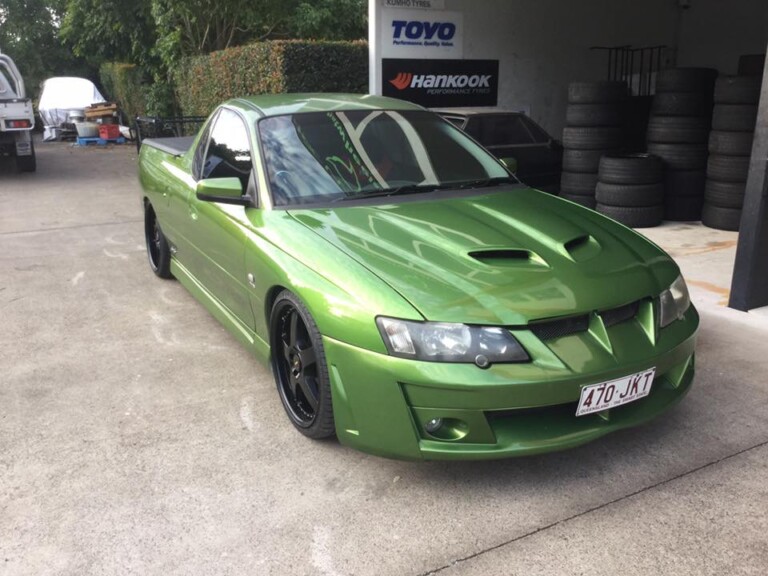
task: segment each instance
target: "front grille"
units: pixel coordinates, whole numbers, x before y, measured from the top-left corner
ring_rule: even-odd
[[[549,340],[585,331],[589,328],[589,315],[584,315],[547,321],[531,324],[529,328],[541,341]]]
[[[640,301],[638,301],[613,309],[600,312],[600,315],[606,328],[610,327],[634,318],[636,317],[639,310]]]

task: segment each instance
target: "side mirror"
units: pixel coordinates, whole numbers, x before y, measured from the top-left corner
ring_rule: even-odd
[[[517,162],[516,158],[512,157],[508,157],[506,158],[501,158],[500,161],[511,173],[515,174],[517,171]]]
[[[250,197],[243,195],[243,191],[242,184],[239,178],[233,177],[226,177],[224,178],[215,178],[203,179],[197,183],[196,192],[196,196],[199,200],[213,202],[245,206],[252,206],[252,201]]]

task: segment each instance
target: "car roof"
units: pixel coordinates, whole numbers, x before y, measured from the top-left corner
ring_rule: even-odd
[[[463,107],[459,108],[430,108],[431,111],[443,115],[468,116],[484,114],[502,114],[525,115],[525,113],[518,110],[512,110],[494,107]]]
[[[262,117],[311,112],[325,112],[337,110],[376,110],[380,109],[404,111],[411,110],[425,110],[421,106],[397,99],[372,95],[329,93],[287,93],[283,94],[269,94],[232,99],[226,102],[227,105],[246,111],[255,112]]]

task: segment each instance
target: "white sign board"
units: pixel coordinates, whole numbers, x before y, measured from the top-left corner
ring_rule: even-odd
[[[433,11],[394,9],[382,9],[381,20],[382,58],[438,59],[461,59],[463,55],[463,16],[462,12],[444,11]]]
[[[432,9],[443,10],[445,7],[445,0],[381,0],[382,6],[386,8],[424,9]]]

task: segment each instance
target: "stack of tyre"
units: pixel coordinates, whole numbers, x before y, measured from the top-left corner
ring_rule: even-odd
[[[627,92],[625,83],[621,82],[604,81],[602,82],[574,82],[569,85],[566,118],[566,126],[563,131],[563,169],[561,180],[560,196],[572,201],[591,208],[595,207],[595,192],[600,159],[604,154],[617,151],[622,142],[623,107]]]
[[[716,70],[704,68],[676,68],[657,72],[656,89],[647,130],[647,151],[663,160],[665,168],[665,219],[679,221],[700,220],[704,198],[704,190],[708,152],[707,147],[711,118]]]
[[[596,191],[597,211],[610,217],[628,226],[637,228],[657,226],[663,221],[665,208],[664,203],[663,164],[659,157],[647,154],[626,154],[624,155],[603,155],[600,161]]]
[[[757,113],[757,105],[760,95],[761,81],[759,77],[736,76],[718,79],[715,89],[715,105],[712,118],[712,131],[709,138],[709,155],[705,193],[705,202],[702,217],[703,224],[709,227],[726,230],[738,230],[741,216]]]

